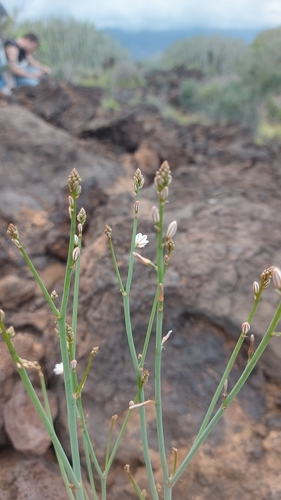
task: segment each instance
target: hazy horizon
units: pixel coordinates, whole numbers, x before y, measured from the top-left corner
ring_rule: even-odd
[[[171,3],[167,0],[135,0],[134,3],[129,3],[124,0],[105,0],[99,3],[91,3],[87,0],[82,0],[78,2],[74,0],[0,0],[0,1],[11,15],[14,9],[18,10],[18,20],[25,20],[42,19],[50,16],[71,17],[78,20],[92,22],[97,29],[108,29],[117,28],[130,32],[137,32],[145,30],[156,31],[194,29],[256,29],[261,30],[276,27],[281,24],[281,3],[277,0],[220,0],[206,1],[198,10],[198,3],[194,0],[175,0]]]

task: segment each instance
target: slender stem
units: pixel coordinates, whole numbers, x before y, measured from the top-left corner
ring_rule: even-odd
[[[146,469],[147,473],[153,500],[158,500],[158,494],[155,483],[152,466],[150,456],[148,443],[146,423],[146,410],[143,405],[140,409],[140,415],[141,437],[144,457]],[[140,390],[139,397],[140,402],[145,402],[144,391],[143,386]]]
[[[76,226],[76,200],[74,200],[74,205],[71,220],[70,237],[66,270],[61,307],[61,312],[58,324],[61,352],[64,371],[65,392],[66,396],[70,440],[73,468],[79,482],[81,482],[81,469],[76,417],[76,402],[73,396],[74,392],[72,373],[69,362],[68,343],[66,332],[66,315],[72,275],[72,253],[74,246],[74,238]],[[80,490],[77,494],[77,500],[84,500],[83,490]]]
[[[107,494],[107,487],[106,478],[103,477],[101,480],[102,497],[102,500],[106,500]]]
[[[78,247],[80,251],[80,256],[77,261],[75,266],[74,289],[73,298],[72,321],[72,329],[74,337],[73,341],[71,345],[70,358],[71,360],[75,359],[76,353],[77,331],[78,304],[79,302],[79,289],[80,275],[81,253],[81,247],[82,239],[80,234],[78,237]]]
[[[40,366],[40,369],[38,370],[39,374],[40,382],[41,387],[43,396],[45,409],[47,415],[52,426],[53,428],[53,423],[51,411],[49,403],[47,391],[44,376]],[[62,461],[59,454],[56,448],[54,444],[54,446],[56,456],[64,484],[70,500],[75,500],[73,493],[69,486],[69,481]]]
[[[24,248],[20,245],[19,249],[22,254],[27,265],[31,271],[42,292],[52,311],[57,318],[59,317],[60,313],[50,296],[50,295],[45,286],[42,280],[30,259],[27,253]]]
[[[139,371],[138,360],[137,356],[134,342],[133,337],[131,322],[130,312],[129,295],[125,295],[124,297],[123,295],[123,301],[124,313],[126,330],[128,343],[131,356],[136,375],[137,379],[139,378]]]
[[[122,293],[123,296],[125,293],[125,289],[120,275],[118,266],[116,258],[112,241],[111,236],[108,240],[112,258],[114,268],[118,281],[121,293]]]
[[[231,356],[215,393],[210,404],[203,421],[197,435],[196,440],[200,437],[201,433],[206,427],[210,420],[212,413],[217,402],[221,395],[226,379],[228,379],[231,370],[234,364],[238,354],[246,337],[246,335],[241,332],[241,333]],[[260,290],[255,300],[251,310],[249,314],[247,322],[250,324],[253,318],[262,294],[262,287]]]
[[[165,445],[163,424],[162,405],[161,373],[162,347],[162,331],[163,319],[164,297],[163,283],[164,273],[163,250],[163,224],[164,206],[159,197],[159,223],[157,237],[157,271],[158,293],[158,305],[156,315],[156,335],[155,358],[155,387],[156,409],[156,420],[158,443],[164,481],[164,496],[166,499],[167,489],[171,489],[168,484],[169,477],[165,449]]]
[[[182,474],[186,467],[214,427],[220,419],[227,408],[236,396],[245,383],[269,343],[281,316],[281,301],[280,301],[269,326],[265,334],[251,359],[247,364],[242,374],[230,393],[223,402],[223,403],[205,429],[195,441],[186,457],[175,474],[170,480],[170,484],[173,486]]]
[[[106,478],[108,474],[115,456],[120,444],[122,438],[126,429],[129,419],[131,415],[131,411],[129,410],[125,418],[118,436],[110,456],[107,463],[106,467],[104,471],[104,475]],[[136,399],[137,401],[137,395],[134,399],[134,403]]]
[[[135,214],[132,231],[131,245],[130,252],[129,260],[128,273],[126,285],[126,293],[129,295],[131,287],[133,271],[134,259],[133,252],[135,249],[136,231],[137,233],[138,218],[137,214]],[[138,189],[136,196],[136,201],[140,200],[139,199],[139,191]]]
[[[100,479],[103,477],[103,474],[95,454],[88,431],[86,424],[81,398],[80,396],[77,400],[77,408],[80,419],[80,426],[87,443],[87,446],[89,453]]]
[[[0,325],[1,333],[7,346],[11,356],[16,365],[18,369],[19,374],[24,384],[26,390],[32,402],[38,413],[43,424],[53,443],[57,453],[58,453],[69,478],[77,489],[82,488],[69,462],[59,440],[58,439],[54,430],[53,425],[50,421],[48,415],[45,411],[32,385],[25,369],[23,368],[21,360],[17,353],[11,340],[5,328],[5,325],[0,320]]]
[[[158,290],[157,290],[155,295],[153,304],[150,317],[143,348],[142,352],[141,359],[139,366],[139,368],[143,368],[145,361],[148,347],[150,339],[152,329],[154,320],[155,319],[155,315],[158,302]]]

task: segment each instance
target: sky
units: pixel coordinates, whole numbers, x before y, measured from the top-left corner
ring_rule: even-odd
[[[20,19],[42,19],[49,15],[60,16],[69,16],[79,20],[93,22],[97,29],[112,28],[119,28],[129,31],[136,31],[146,29],[156,30],[179,29],[199,27],[214,28],[234,28],[238,29],[253,28],[272,28],[281,25],[281,0],[206,0],[202,1],[194,0],[69,0],[0,0],[6,9],[10,12],[15,8],[19,9]]]

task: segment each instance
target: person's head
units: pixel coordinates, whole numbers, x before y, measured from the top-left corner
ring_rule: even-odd
[[[28,33],[21,37],[18,41],[21,48],[25,50],[28,54],[31,54],[37,50],[40,44],[38,36],[32,33]]]

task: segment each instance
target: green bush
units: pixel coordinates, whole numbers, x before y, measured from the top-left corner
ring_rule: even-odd
[[[199,106],[198,97],[199,92],[198,87],[198,82],[194,80],[190,79],[188,80],[184,80],[181,85],[180,94],[180,104],[183,109],[190,111],[194,110]]]
[[[215,75],[231,74],[236,71],[237,66],[246,55],[249,49],[243,41],[228,38],[221,36],[215,35],[213,36],[199,36],[188,39],[178,41],[171,45],[164,54],[162,60],[162,64],[168,69],[183,65],[189,69],[194,69],[201,70],[203,73]]]
[[[92,24],[71,19],[48,18],[44,21],[29,22],[21,23],[17,28],[17,35],[20,36],[27,32],[35,32],[40,37],[41,43],[38,52],[38,58],[47,64],[51,66],[54,76],[60,79],[69,80],[74,83],[78,83],[85,73],[91,72],[91,76],[99,76],[100,72],[109,69],[119,62],[127,59],[127,51],[123,48],[115,41],[105,34],[98,32]]]

